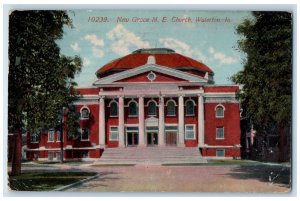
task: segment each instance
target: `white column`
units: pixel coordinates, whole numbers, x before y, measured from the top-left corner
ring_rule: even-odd
[[[204,104],[203,97],[204,96],[200,95],[198,97],[198,146],[204,146]]]
[[[141,147],[145,146],[145,142],[144,138],[145,134],[145,127],[144,110],[144,100],[143,96],[140,96],[139,99],[139,107],[138,105],[139,111],[139,142],[138,146],[142,146]]]
[[[105,146],[105,105],[104,96],[101,96],[99,102],[99,144],[100,148],[104,148]]]
[[[178,135],[179,135],[178,137],[179,141],[178,146],[185,146],[184,141],[184,99],[183,95],[180,95],[178,99],[179,100],[178,103],[179,107],[178,105],[178,119],[179,117],[178,124]]]
[[[159,146],[165,146],[165,129],[164,112],[164,98],[165,97],[161,96],[159,98],[159,127],[158,142]]]
[[[124,141],[125,143],[124,138],[124,98],[123,96],[119,96],[118,109],[118,117],[119,123],[118,121],[119,129],[119,147],[123,147],[125,146]]]

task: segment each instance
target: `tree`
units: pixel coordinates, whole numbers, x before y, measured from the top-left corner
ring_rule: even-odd
[[[243,51],[246,55],[246,59],[244,63],[244,69],[236,74],[232,78],[235,83],[244,85],[240,95],[242,106],[250,120],[259,133],[269,134],[276,127],[278,132],[283,129],[289,127],[291,123],[292,113],[291,111],[292,105],[292,24],[291,13],[285,12],[253,12],[253,19],[247,19],[237,27],[237,33],[243,36],[239,43],[239,49]],[[284,154],[283,147],[278,146],[282,154]],[[281,139],[285,138],[281,135]]]
[[[77,98],[74,88],[76,83],[72,81],[76,73],[81,71],[82,62],[79,56],[69,57],[60,54],[60,49],[55,42],[63,37],[63,25],[72,26],[72,22],[65,11],[13,11],[9,17],[9,59],[8,92],[8,119],[9,129],[13,130],[16,136],[15,145],[15,149],[12,166],[12,174],[17,175],[21,173],[21,134],[20,130],[25,127],[28,132],[39,133],[41,129],[53,128],[57,123],[59,114],[63,106],[67,107]]]

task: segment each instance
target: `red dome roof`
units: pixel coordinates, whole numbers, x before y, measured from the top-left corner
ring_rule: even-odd
[[[104,73],[113,69],[115,70],[130,69],[138,67],[146,64],[149,56],[155,56],[155,63],[159,65],[168,67],[173,68],[188,68],[193,67],[202,71],[206,72],[213,73],[213,72],[209,67],[204,64],[200,62],[180,54],[176,53],[172,50],[164,48],[154,48],[152,49],[143,49],[135,51],[133,53],[113,61],[105,65],[96,72],[97,75],[100,75]]]

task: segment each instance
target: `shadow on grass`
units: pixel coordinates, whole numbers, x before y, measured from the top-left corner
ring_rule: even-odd
[[[11,190],[18,191],[50,191],[63,186],[68,185],[95,175],[97,174],[93,172],[39,172],[33,171],[35,172],[25,172],[20,175],[16,176],[9,176],[9,184],[8,184]]]
[[[256,179],[262,182],[275,183],[287,188],[291,188],[291,168],[289,167],[280,166],[260,165],[252,165],[250,166],[246,165],[242,165],[240,166],[232,169],[232,173],[225,174],[232,177],[236,179],[243,179],[241,180],[250,179]]]

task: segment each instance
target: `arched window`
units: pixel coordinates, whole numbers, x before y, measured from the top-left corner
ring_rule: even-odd
[[[148,104],[148,115],[151,115],[156,116],[156,103],[154,101],[150,101]]]
[[[110,107],[110,116],[118,116],[118,106],[117,102],[111,102]]]
[[[216,117],[224,117],[224,110],[225,110],[223,106],[222,105],[218,105],[216,108]]]
[[[87,107],[83,107],[80,112],[81,114],[81,118],[84,119],[89,119],[89,114],[90,112],[88,108]]]
[[[191,116],[195,115],[194,108],[195,105],[194,104],[193,100],[188,100],[186,103],[186,114],[187,116]]]
[[[175,102],[173,100],[169,100],[167,104],[167,115],[170,116],[175,116],[176,115],[175,110],[176,112],[175,106]]]
[[[129,103],[129,115],[132,116],[137,116],[137,106],[136,102],[133,101]]]

